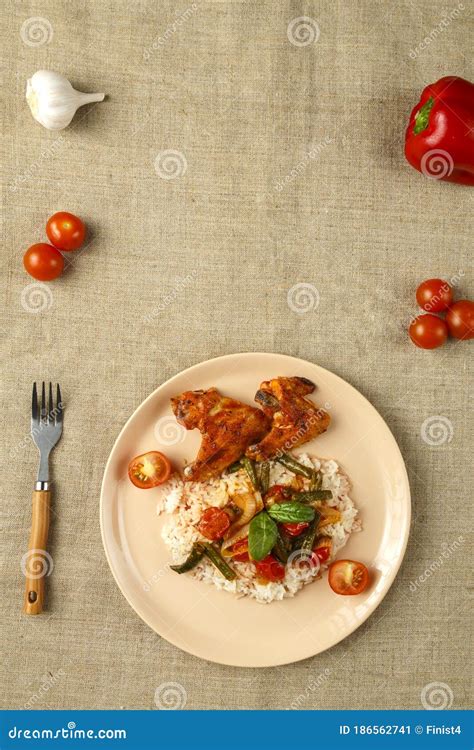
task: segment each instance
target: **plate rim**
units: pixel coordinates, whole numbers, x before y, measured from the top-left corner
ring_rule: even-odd
[[[207,662],[245,669],[263,669],[282,666],[310,659],[332,648],[355,632],[375,611],[383,601],[390,590],[404,560],[410,534],[412,511],[412,501],[409,479],[404,459],[397,441],[390,427],[376,408],[356,387],[336,373],[316,363],[291,355],[274,352],[264,352],[244,351],[212,357],[192,365],[176,373],[156,387],[132,412],[119,432],[110,450],[103,472],[100,494],[99,518],[102,543],[109,568],[118,587],[128,604],[138,616],[154,633],[185,653],[188,653]],[[377,421],[385,427],[389,434],[390,440],[399,456],[403,473],[406,502],[406,511],[403,515],[404,523],[404,536],[398,560],[387,577],[388,585],[375,604],[368,609],[357,623],[329,646],[312,654],[289,660],[264,665],[248,664],[244,665],[206,657],[189,647],[185,647],[171,636],[163,636],[149,620],[147,615],[143,613],[131,602],[114,569],[108,549],[106,539],[104,511],[105,501],[105,482],[119,441],[133,418],[155,395],[163,386],[171,383],[176,379],[212,362],[233,359],[248,355],[271,358],[275,356],[282,357],[297,363],[299,362],[316,367],[328,373],[349,388],[357,398],[369,407]]]

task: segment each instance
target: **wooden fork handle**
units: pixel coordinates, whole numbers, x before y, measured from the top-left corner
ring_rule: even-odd
[[[28,551],[22,558],[22,570],[26,579],[25,592],[23,610],[24,614],[33,615],[40,614],[43,608],[45,585],[45,578],[52,571],[52,560],[46,549],[50,518],[50,504],[51,492],[47,490],[33,491],[32,502],[32,521]]]

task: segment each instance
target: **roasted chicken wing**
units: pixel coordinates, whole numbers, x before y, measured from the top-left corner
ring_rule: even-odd
[[[171,399],[172,409],[178,422],[189,430],[196,428],[202,433],[202,443],[195,461],[187,467],[184,472],[186,481],[203,481],[218,475],[227,467],[240,458],[245,452],[248,446],[260,440],[270,428],[271,420],[264,412],[257,408],[249,406],[234,399],[222,396],[216,388],[205,390],[189,391]]]
[[[251,445],[245,453],[248,457],[258,461],[266,460],[274,457],[279,453],[286,452],[310,440],[327,430],[330,422],[329,414],[304,397],[315,390],[315,385],[310,380],[300,377],[279,377],[272,380],[263,382],[256,394],[255,400],[261,407],[266,416],[272,419],[271,429],[259,443]]]

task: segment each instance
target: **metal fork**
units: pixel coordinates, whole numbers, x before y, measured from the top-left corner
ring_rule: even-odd
[[[63,407],[59,383],[56,388],[56,405],[53,404],[53,386],[49,383],[47,404],[45,383],[43,381],[41,392],[41,404],[38,403],[37,383],[33,383],[31,429],[31,436],[40,453],[40,460],[37,479],[32,501],[32,522],[28,552],[22,557],[22,568],[26,578],[24,605],[23,611],[27,614],[39,614],[43,610],[45,578],[52,570],[52,559],[46,549],[49,529],[51,495],[49,477],[49,455],[61,437],[63,421]]]

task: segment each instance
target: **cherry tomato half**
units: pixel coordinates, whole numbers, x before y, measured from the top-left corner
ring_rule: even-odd
[[[223,510],[217,507],[210,507],[205,510],[202,515],[197,527],[200,533],[208,539],[214,541],[221,539],[230,526],[231,522],[228,514]]]
[[[282,581],[285,577],[285,567],[271,555],[269,555],[260,561],[255,563],[257,576],[271,582]]]
[[[447,309],[450,305],[452,301],[453,295],[452,289],[448,282],[435,278],[422,282],[418,287],[416,291],[416,298],[419,306],[427,312],[440,312]]]
[[[335,593],[342,595],[354,595],[362,593],[367,587],[369,583],[369,573],[367,568],[363,563],[349,560],[338,560],[330,565],[328,577],[329,585]]]
[[[56,247],[64,251],[70,251],[77,250],[84,242],[86,231],[85,225],[80,218],[71,213],[65,211],[61,211],[56,213],[48,219],[46,226],[46,233],[51,243]]]
[[[24,255],[23,260],[24,267],[28,274],[34,278],[41,281],[49,281],[58,277],[62,272],[64,268],[64,259],[60,252],[55,248],[45,243],[38,243],[31,246]]]
[[[156,451],[151,451],[136,457],[129,463],[128,474],[131,481],[134,485],[141,489],[149,489],[160,485],[168,479],[172,472],[172,468],[169,460],[163,453]]]
[[[280,525],[288,535],[294,537],[298,536],[302,533],[311,525],[307,522],[287,522]]]
[[[413,343],[420,348],[427,349],[433,349],[442,345],[446,342],[448,335],[448,326],[444,320],[432,314],[423,314],[414,319],[409,327],[409,334]]]
[[[474,338],[474,302],[467,300],[460,300],[451,306],[447,313],[446,320],[450,334],[457,339],[468,340]]]

